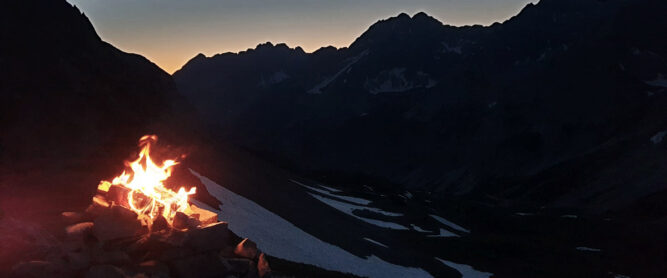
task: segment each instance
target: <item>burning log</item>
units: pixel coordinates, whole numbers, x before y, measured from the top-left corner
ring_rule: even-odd
[[[47,255],[44,261],[25,262],[13,267],[14,274],[19,277],[176,277],[270,277],[270,269],[265,257],[257,248],[256,244],[247,239],[239,242],[240,238],[230,231],[226,222],[219,222],[217,213],[194,206],[188,202],[188,197],[194,193],[194,189],[187,191],[183,188],[175,192],[164,187],[162,183],[169,175],[170,167],[178,163],[170,160],[159,166],[151,161],[148,151],[155,136],[142,137],[142,151],[138,160],[127,164],[134,170],[132,174],[123,173],[111,182],[102,181],[98,186],[98,193],[84,212],[63,212],[62,219],[67,224],[65,240]]]
[[[192,217],[197,219],[202,225],[211,224],[217,222],[218,215],[216,213],[203,209],[200,208],[194,205],[190,205],[189,208],[188,212]]]

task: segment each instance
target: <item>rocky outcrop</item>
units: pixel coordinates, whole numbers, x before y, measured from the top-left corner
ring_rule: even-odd
[[[65,224],[82,220],[91,220],[66,226],[65,238],[61,239],[49,238],[49,247],[39,260],[21,262],[13,267],[12,275],[16,277],[44,278],[59,277],[85,277],[89,278],[112,277],[198,277],[245,277],[250,278],[271,277],[271,270],[266,257],[251,240],[239,238],[229,230],[226,222],[219,222],[202,215],[205,210],[199,209],[189,216],[179,212],[174,218],[172,225],[160,222],[161,217],[147,222],[145,216],[141,217],[130,209],[104,201],[105,197],[97,195],[92,205],[84,212],[67,212],[62,214]]]

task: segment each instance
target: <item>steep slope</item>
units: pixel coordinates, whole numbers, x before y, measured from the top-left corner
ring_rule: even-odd
[[[153,132],[160,134],[161,140],[188,147],[183,141],[195,144],[195,115],[185,100],[178,95],[172,78],[154,64],[139,55],[122,52],[99,38],[88,19],[77,9],[63,0],[29,0],[4,2],[0,11],[0,219],[3,227],[0,236],[0,276],[6,277],[11,267],[20,260],[30,259],[36,251],[33,242],[55,243],[56,239],[48,234],[59,235],[65,232],[59,217],[60,211],[84,209],[100,180],[116,175],[123,166],[122,161],[129,158],[138,138],[146,133]]]
[[[404,14],[378,22],[346,49],[323,48],[313,53],[268,43],[238,54],[227,53],[207,58],[200,54],[173,75],[179,89],[197,104],[223,138],[300,170],[325,176],[349,176],[346,182],[358,185],[369,182],[399,185],[414,189],[444,191],[457,194],[493,195],[490,200],[523,200],[564,205],[585,206],[595,197],[594,209],[618,207],[647,194],[665,189],[658,181],[665,177],[666,153],[662,142],[652,143],[651,137],[666,129],[664,106],[667,102],[663,73],[667,72],[667,40],[661,34],[667,31],[667,23],[661,14],[667,11],[667,6],[659,1],[573,1],[544,0],[527,6],[514,18],[487,27],[477,26],[455,27],[444,25],[422,12],[411,17]],[[568,179],[573,171],[580,171],[576,184]],[[560,182],[548,182],[556,177],[564,179]]]
[[[3,168],[60,167],[92,154],[103,156],[127,155],[127,151],[121,151],[113,146],[129,145],[145,132],[158,129],[160,123],[168,123],[172,131],[181,128],[184,121],[191,120],[191,113],[176,92],[176,88],[170,76],[148,60],[138,55],[125,53],[101,40],[86,17],[76,8],[64,1],[31,1],[6,2],[1,12],[0,47],[0,110],[2,114],[0,125],[0,152]]]

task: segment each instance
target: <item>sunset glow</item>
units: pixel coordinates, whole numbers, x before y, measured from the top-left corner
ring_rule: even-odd
[[[284,43],[293,48],[299,46],[309,53],[325,46],[346,47],[375,22],[404,12],[410,15],[423,11],[444,23],[457,26],[477,24],[488,25],[498,21],[503,21],[519,12],[531,0],[508,0],[504,1],[472,0],[439,1],[431,0],[407,1],[315,1],[296,0],[286,1],[214,1],[210,0],[180,1],[171,0],[163,1],[106,1],[68,0],[88,16],[102,38],[124,51],[143,55],[169,73],[178,70],[190,59],[199,53],[209,56],[226,52],[239,52],[265,42]]]

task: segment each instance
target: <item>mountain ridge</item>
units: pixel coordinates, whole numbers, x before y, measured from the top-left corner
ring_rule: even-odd
[[[666,71],[664,63],[641,58],[651,52],[663,58],[665,41],[656,36],[665,26],[655,11],[665,10],[665,5],[656,1],[543,1],[526,7],[505,22],[488,26],[451,27],[421,13],[411,17],[405,14],[375,23],[347,48],[324,50],[312,53],[281,51],[271,44],[263,46],[275,50],[274,55],[262,56],[253,50],[198,59],[198,66],[186,66],[173,74],[180,91],[193,101],[225,140],[274,158],[305,172],[360,176],[383,180],[417,190],[437,191],[441,194],[492,195],[497,199],[513,195],[508,179],[521,183],[540,173],[628,135],[646,137],[660,130],[662,113],[655,107],[665,99],[661,92],[649,100],[644,92],[652,90],[645,82]],[[608,199],[622,199],[623,186],[615,185]],[[593,210],[623,206],[627,201],[594,205]],[[566,190],[590,190],[593,185],[588,180]],[[629,19],[643,14],[652,15],[653,22],[635,22]],[[542,201],[555,204],[565,204],[554,195]],[[632,54],[638,41],[644,43],[639,55]],[[641,191],[647,194],[661,187],[654,184]],[[531,199],[524,189],[524,196],[509,199]],[[579,200],[568,205],[587,206]],[[642,120],[641,126],[632,126],[636,120]],[[364,184],[363,179],[346,182]]]

